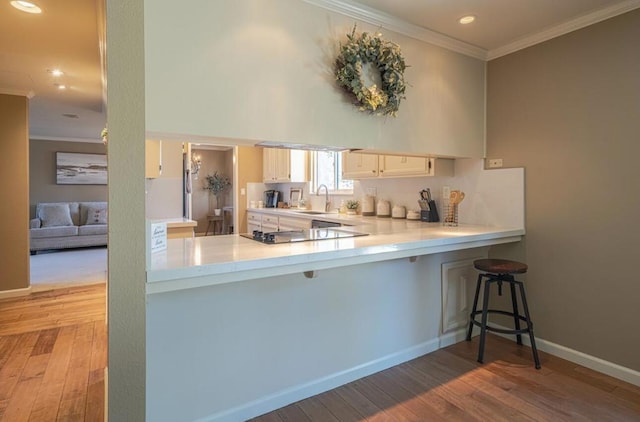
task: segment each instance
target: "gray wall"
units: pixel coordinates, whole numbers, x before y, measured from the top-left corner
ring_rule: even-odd
[[[526,240],[521,246],[492,248],[491,255],[525,259],[531,268],[526,278],[528,293],[538,336],[543,339],[640,371],[640,338],[637,334],[637,322],[640,318],[640,286],[636,265],[638,257],[640,202],[638,183],[640,179],[640,48],[640,9],[492,61],[488,65],[487,157],[503,158],[505,166],[523,166],[526,170]]]
[[[106,154],[106,147],[101,143],[92,143],[34,140],[29,141],[29,164],[30,180],[29,188],[30,218],[34,217],[36,203],[42,202],[83,201],[107,201],[108,190],[106,185],[56,185],[56,152],[90,153],[95,154]]]

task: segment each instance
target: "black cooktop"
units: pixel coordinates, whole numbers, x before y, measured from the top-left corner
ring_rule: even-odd
[[[255,231],[252,233],[240,234],[240,236],[267,244],[277,244],[297,242],[336,239],[348,238],[368,235],[368,233],[354,232],[342,230],[334,228],[314,228],[294,231],[268,232]]]

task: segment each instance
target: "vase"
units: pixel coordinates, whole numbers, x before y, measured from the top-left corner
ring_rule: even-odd
[[[355,215],[357,214],[357,210],[347,209],[347,210],[346,214],[349,215]]]
[[[220,216],[221,214],[221,212],[222,210],[218,208],[217,208],[215,209],[214,210],[214,215],[216,216]]]

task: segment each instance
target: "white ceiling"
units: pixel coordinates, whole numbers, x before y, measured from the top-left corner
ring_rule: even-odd
[[[44,10],[39,16],[26,14],[11,7],[8,0],[0,0],[0,93],[33,95],[30,101],[30,138],[41,139],[99,141],[99,134],[106,121],[106,113],[103,104],[103,56],[101,47],[104,43],[104,0],[32,0]],[[340,11],[394,30],[421,37],[426,34],[437,43],[477,57],[491,59],[633,9],[640,7],[640,0],[374,0],[303,0],[331,9]],[[466,14],[474,14],[477,18],[473,24],[462,26],[456,20]],[[60,67],[66,74],[57,81],[47,70]],[[68,89],[60,92],[53,83],[68,84]]]

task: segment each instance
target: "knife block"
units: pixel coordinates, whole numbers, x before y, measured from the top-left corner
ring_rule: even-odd
[[[434,200],[430,200],[432,201],[428,201],[429,209],[427,210],[421,210],[420,216],[421,221],[426,222],[439,222],[439,217],[436,204]]]

